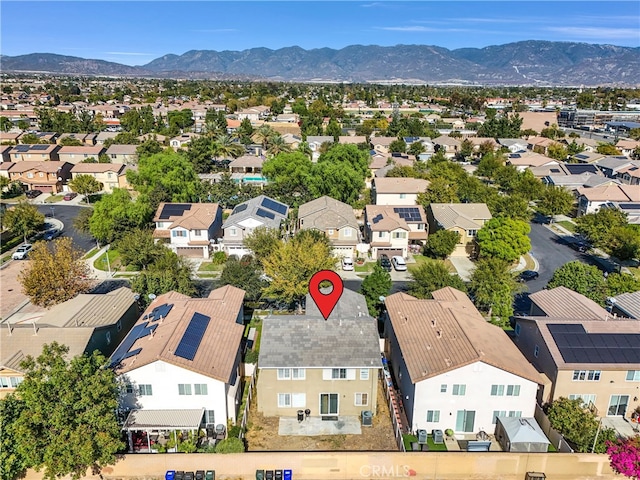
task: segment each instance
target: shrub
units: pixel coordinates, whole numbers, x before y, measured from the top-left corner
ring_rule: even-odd
[[[246,353],[245,358],[245,363],[255,364],[258,360],[259,352],[255,350],[251,350]]]
[[[216,447],[216,453],[224,454],[229,453],[241,453],[245,451],[244,444],[242,440],[236,437],[232,437],[221,441]]]
[[[217,265],[221,265],[225,263],[227,258],[226,253],[222,251],[218,251],[213,254],[212,259],[212,264]]]

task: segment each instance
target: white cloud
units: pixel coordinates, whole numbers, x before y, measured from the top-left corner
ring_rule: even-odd
[[[596,39],[607,40],[605,39],[617,40],[621,39],[638,38],[638,30],[631,28],[612,28],[590,27],[548,27],[547,30],[579,38]]]

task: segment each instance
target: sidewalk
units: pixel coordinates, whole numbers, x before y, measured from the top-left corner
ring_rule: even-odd
[[[106,271],[95,268],[94,265],[95,261],[103,255],[107,250],[109,246],[108,245],[101,248],[91,257],[85,260],[88,266],[91,273],[91,278],[100,279],[98,280],[113,279],[113,272]]]

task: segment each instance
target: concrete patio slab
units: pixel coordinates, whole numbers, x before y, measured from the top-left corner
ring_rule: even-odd
[[[611,428],[615,430],[619,436],[629,438],[631,438],[637,435],[640,429],[637,423],[634,424],[621,417],[602,417],[601,422],[601,428]]]
[[[360,418],[356,416],[340,416],[337,421],[325,421],[318,417],[311,417],[298,423],[297,417],[281,417],[279,421],[278,435],[284,435],[317,436],[324,435],[355,434],[362,434]]]

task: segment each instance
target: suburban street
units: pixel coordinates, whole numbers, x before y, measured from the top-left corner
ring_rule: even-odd
[[[94,241],[91,237],[80,232],[74,228],[73,223],[74,218],[78,215],[80,209],[88,207],[55,204],[37,204],[38,210],[48,217],[52,217],[64,223],[64,227],[62,236],[66,236],[71,237],[78,248],[85,252],[89,251],[96,246]]]

